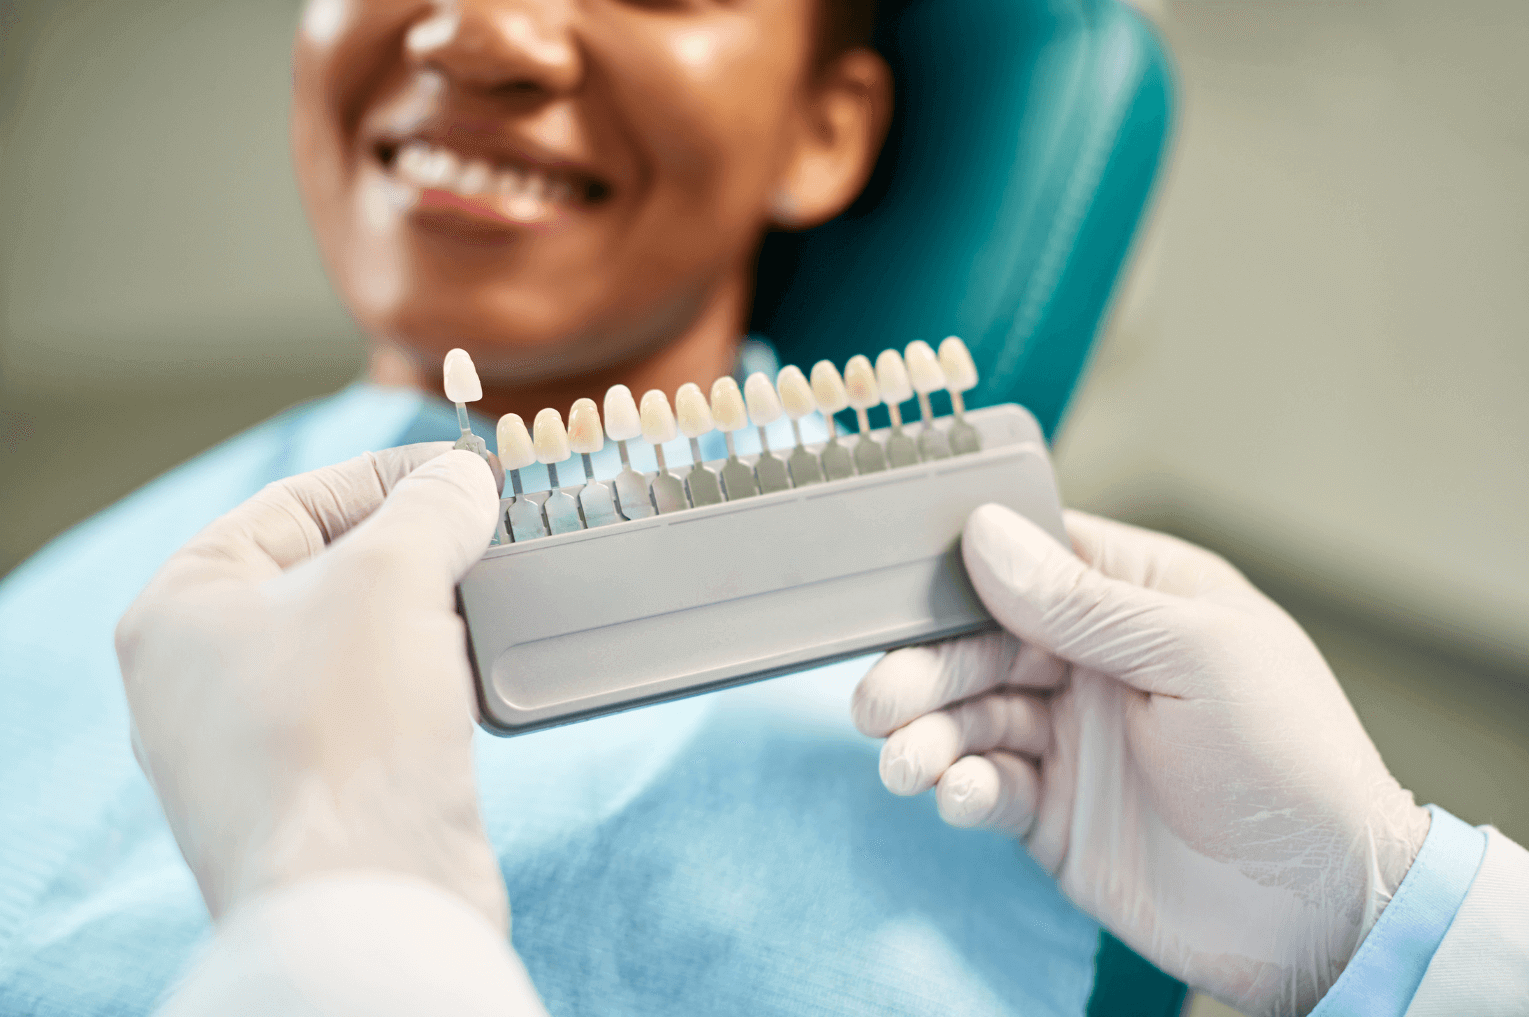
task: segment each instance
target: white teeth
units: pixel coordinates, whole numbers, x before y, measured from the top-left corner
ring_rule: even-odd
[[[856,355],[847,362],[844,371],[844,380],[849,405],[857,409],[868,409],[877,405],[882,401],[875,370],[865,355]]]
[[[788,365],[780,370],[777,379],[777,388],[786,414],[793,420],[799,420],[809,415],[817,408],[812,388],[800,369],[794,365]]]
[[[812,392],[818,405],[827,416],[843,409],[849,404],[844,382],[833,362],[823,360],[814,365],[811,375]]]
[[[674,415],[666,395],[660,390],[655,389],[647,391],[642,398],[640,412],[643,436],[650,444],[659,445],[674,440],[678,433]]]
[[[601,451],[604,445],[604,438],[597,406],[592,399],[582,398],[576,401],[571,408],[568,420],[568,432],[570,448],[573,452],[581,454],[591,454]]]
[[[533,423],[534,437],[534,448],[537,460],[544,464],[553,464],[567,460],[571,454],[568,435],[559,412],[552,408],[545,408],[538,413]]]
[[[466,164],[461,171],[457,186],[461,193],[471,195],[481,193],[490,189],[492,170],[486,162],[479,160],[475,160]]]
[[[518,414],[509,413],[501,417],[496,430],[499,458],[504,469],[509,470],[521,469],[537,461],[532,440],[524,422]]]
[[[710,394],[711,408],[716,429],[725,432],[731,432],[744,428],[748,424],[744,399],[734,379],[728,375],[715,380]]]
[[[452,349],[446,356],[443,368],[445,394],[448,400],[454,403],[464,403],[477,401],[482,398],[482,387],[469,353],[461,349]]]
[[[904,358],[914,391],[922,395],[945,389],[945,378],[934,350],[923,340],[914,340],[905,349]]]
[[[695,383],[684,383],[676,393],[675,403],[680,431],[688,438],[698,438],[712,430],[714,426],[712,414],[705,395]]]
[[[749,418],[755,426],[764,427],[779,419],[782,414],[782,407],[776,391],[766,375],[760,372],[755,372],[746,379],[744,390]]]
[[[455,154],[443,149],[433,149],[428,156],[422,174],[426,181],[426,186],[449,188],[454,185],[460,173],[460,161]]]
[[[876,376],[882,399],[887,405],[897,405],[912,398],[913,392],[906,368],[900,354],[893,350],[884,350],[878,357],[876,363]]]
[[[604,416],[607,436],[613,441],[628,441],[638,437],[643,433],[639,411],[631,392],[627,386],[619,384],[612,387],[607,391],[604,402]]]
[[[971,354],[962,340],[955,336],[950,336],[941,343],[939,350],[939,358],[948,389],[958,393],[968,391],[977,384],[978,376]]]

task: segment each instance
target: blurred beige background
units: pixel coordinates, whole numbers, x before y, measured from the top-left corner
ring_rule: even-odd
[[[1521,0],[1181,2],[1151,3],[1182,67],[1182,114],[1172,168],[1112,324],[1057,447],[1068,502],[1171,530],[1222,550],[1289,606],[1318,639],[1396,774],[1421,797],[1529,842],[1529,202],[1528,5]],[[211,443],[297,400],[330,391],[361,371],[361,341],[325,282],[289,173],[285,125],[289,43],[297,2],[222,4],[210,0],[32,0],[0,3],[0,574],[55,533]],[[1201,999],[1194,1014],[1229,1012]]]

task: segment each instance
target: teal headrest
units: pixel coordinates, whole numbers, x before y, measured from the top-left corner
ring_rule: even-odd
[[[957,334],[970,346],[982,378],[968,405],[1015,401],[1031,409],[1051,435],[1077,381],[1149,195],[1169,132],[1172,72],[1152,27],[1131,8],[1115,0],[888,0],[877,40],[896,77],[896,111],[887,144],[865,195],[843,216],[803,234],[771,236],[762,253],[753,330],[772,338],[783,362],[807,366],[825,357],[840,365],[851,356]]]

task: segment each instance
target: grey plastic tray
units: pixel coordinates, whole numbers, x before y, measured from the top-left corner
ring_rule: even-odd
[[[1045,442],[1033,417],[1019,406],[1005,405],[967,413],[982,438],[982,451],[827,483],[489,549],[458,587],[459,609],[466,621],[483,727],[506,736],[793,672],[862,654],[958,635],[993,624],[967,580],[958,549],[961,530],[970,511],[987,502],[1005,504],[1064,540],[1059,502]]]

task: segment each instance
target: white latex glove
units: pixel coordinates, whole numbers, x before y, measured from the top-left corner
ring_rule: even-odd
[[[1336,979],[1403,878],[1428,832],[1430,817],[1390,775],[1316,647],[1295,623],[1221,558],[1173,538],[1075,512],[1065,518],[1077,558],[1035,525],[1005,508],[989,505],[974,512],[964,530],[962,553],[975,590],[1006,631],[889,653],[862,681],[853,698],[854,721],[867,735],[886,736],[880,773],[890,791],[911,796],[935,786],[939,811],[954,826],[995,828],[1019,837],[1074,901],[1157,966],[1249,1014],[1300,1014],[1309,1011]]]
[[[117,648],[133,723],[134,747],[214,918],[298,881],[344,870],[381,870],[416,877],[461,897],[503,934],[508,922],[506,891],[479,815],[471,752],[475,710],[462,622],[454,611],[454,584],[488,546],[499,501],[485,461],[440,443],[392,449],[275,483],[203,531],[164,565],[118,625]]]

